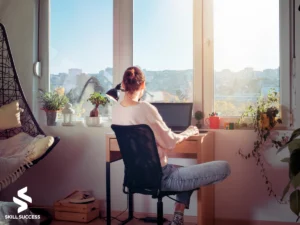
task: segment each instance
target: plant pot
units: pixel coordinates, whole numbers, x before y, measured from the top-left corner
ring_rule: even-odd
[[[269,128],[270,126],[270,120],[266,113],[262,113],[264,114],[261,114],[260,119],[260,124],[261,128],[266,129],[264,128]],[[273,124],[275,120],[275,119],[274,117],[273,120]]]
[[[205,124],[211,129],[219,129],[220,123],[220,117],[216,116],[211,116],[205,119]]]
[[[57,111],[45,111],[46,113],[47,121],[47,125],[50,126],[56,126],[57,122]]]
[[[93,127],[100,126],[101,126],[101,121],[100,116],[96,117],[91,117],[87,116],[85,120],[86,121],[86,125],[89,126]]]
[[[198,122],[197,121],[196,126],[198,129],[201,129],[201,124],[202,123]]]

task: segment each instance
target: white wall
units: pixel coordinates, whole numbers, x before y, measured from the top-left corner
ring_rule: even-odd
[[[104,128],[68,127],[51,127],[43,126],[42,129],[48,134],[56,135],[61,137],[61,141],[57,147],[41,162],[29,170],[15,183],[0,193],[0,199],[10,201],[15,194],[21,187],[28,186],[28,194],[32,197],[35,204],[44,205],[51,205],[57,200],[65,196],[77,188],[84,189],[93,190],[95,196],[102,200],[106,199],[105,181],[106,173],[105,134],[113,131],[108,127]],[[112,163],[111,166],[112,208],[115,210],[122,210],[126,209],[126,196],[122,191],[123,175],[124,171],[123,161]],[[136,211],[146,211],[156,212],[156,202],[149,198],[139,198],[137,195],[136,199]],[[165,201],[165,213],[172,213],[173,207],[171,200],[167,199]],[[192,207],[190,214],[196,215],[196,194],[194,194],[194,199],[191,203]],[[196,161],[192,159],[182,160],[181,164],[186,165],[195,163]],[[145,204],[143,203],[152,201],[154,204]]]
[[[102,208],[104,211],[105,192],[105,134],[111,132],[110,128],[60,127],[49,127],[43,126],[43,129],[49,134],[61,136],[61,141],[55,149],[42,161],[29,170],[16,182],[0,193],[0,199],[10,201],[20,188],[28,186],[28,192],[35,204],[44,205],[52,205],[54,201],[67,195],[75,189],[85,189],[92,190],[97,198],[103,200]],[[215,150],[216,160],[227,160],[231,166],[232,172],[231,176],[223,182],[216,185],[216,219],[242,220],[295,221],[295,216],[291,213],[288,205],[279,205],[272,197],[268,197],[268,193],[264,181],[260,175],[260,171],[253,160],[243,160],[237,154],[238,149],[242,147],[245,152],[250,152],[255,135],[253,131],[232,131],[220,130],[215,132]],[[287,165],[279,161],[285,153],[276,156],[274,148],[265,152],[267,172],[274,186],[274,190],[280,195],[287,182]],[[111,165],[112,210],[126,210],[126,197],[122,192],[122,185],[124,168],[122,162],[116,162]],[[135,211],[142,212],[156,212],[156,202],[149,197],[135,196]],[[174,159],[170,162],[181,165],[193,165],[196,161],[192,159]],[[186,215],[196,215],[196,195],[193,194],[191,204],[191,209],[186,211]],[[164,204],[165,213],[172,213],[174,203],[166,197]]]
[[[38,80],[33,74],[33,64],[37,59],[37,0],[0,0],[0,21],[5,26],[17,73],[18,73],[20,81],[29,105],[36,115],[36,95],[38,86],[36,85]]]

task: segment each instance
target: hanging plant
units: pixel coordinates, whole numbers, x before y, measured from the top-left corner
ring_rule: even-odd
[[[260,96],[257,100],[256,104],[249,105],[239,120],[238,124],[244,124],[245,118],[250,118],[253,127],[256,134],[256,140],[254,141],[253,148],[249,154],[243,153],[242,149],[239,149],[238,153],[243,159],[247,159],[254,158],[256,165],[260,167],[260,171],[263,178],[265,182],[269,196],[273,195],[277,200],[277,196],[272,188],[272,184],[267,176],[266,171],[264,164],[264,158],[262,153],[264,144],[270,140],[274,145],[276,141],[273,136],[271,138],[271,133],[274,128],[278,123],[282,123],[282,119],[277,118],[279,111],[279,95],[274,89],[270,89],[266,97]]]

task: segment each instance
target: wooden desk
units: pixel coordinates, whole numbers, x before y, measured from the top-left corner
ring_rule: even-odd
[[[168,153],[169,158],[196,158],[198,164],[205,162],[214,161],[214,137],[213,132],[206,133],[191,137],[181,143],[177,144],[175,149],[169,154]],[[201,187],[198,191],[197,210],[197,225],[214,225],[214,185],[210,185],[205,187]],[[113,133],[111,133],[106,135],[106,180],[107,202],[107,224],[110,225],[111,212],[110,187],[110,163],[117,161],[122,159],[116,137]],[[129,195],[129,204],[133,204],[133,199]],[[134,213],[129,210],[129,214]],[[134,206],[132,205],[129,208]]]

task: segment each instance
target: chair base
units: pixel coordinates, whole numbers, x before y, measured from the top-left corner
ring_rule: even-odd
[[[147,223],[157,223],[158,221],[157,217],[147,217],[139,219]],[[163,223],[169,221],[165,218],[163,218]]]
[[[141,218],[139,219],[146,223],[153,223],[158,224],[158,218],[156,217],[143,217],[145,218]],[[122,225],[124,225],[131,221],[133,218],[134,217],[129,218],[131,217],[128,218],[120,223]],[[162,222],[164,223],[169,221],[165,218],[164,217]]]

